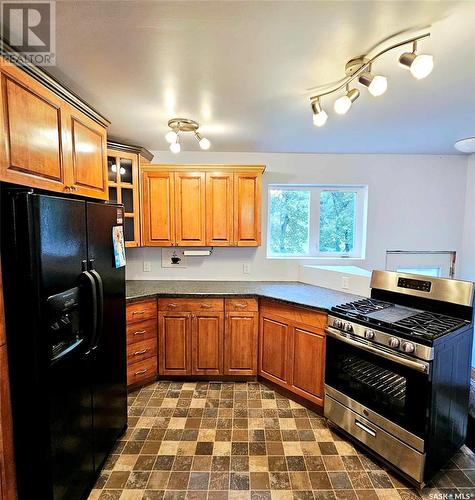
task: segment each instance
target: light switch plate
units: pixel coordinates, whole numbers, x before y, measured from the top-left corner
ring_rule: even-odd
[[[347,276],[343,276],[342,279],[342,289],[347,290],[350,288],[349,283],[349,277]]]
[[[151,270],[151,262],[149,261],[143,261],[143,272],[150,272]]]
[[[250,274],[251,270],[251,267],[249,263],[244,263],[243,266],[243,274]]]

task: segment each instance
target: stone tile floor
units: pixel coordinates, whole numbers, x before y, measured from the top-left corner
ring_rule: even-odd
[[[278,500],[297,499],[338,500],[449,499],[475,497],[475,455],[464,447],[429,486],[419,493],[357,447],[329,428],[320,416],[259,383],[181,382],[159,381],[129,395],[129,428],[110,456],[88,500],[139,500],[174,499],[219,500],[223,499]]]

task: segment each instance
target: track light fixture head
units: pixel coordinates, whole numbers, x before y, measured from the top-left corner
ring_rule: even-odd
[[[171,143],[169,147],[171,152],[175,154],[179,153],[181,151],[181,147],[179,141],[179,135],[180,134],[176,133],[176,138],[175,142]]]
[[[211,145],[210,141],[206,138],[201,136],[198,131],[200,124],[194,120],[183,118],[174,118],[168,121],[168,125],[171,129],[165,136],[166,141],[170,144],[170,150],[175,154],[180,152],[181,148],[179,140],[179,133],[192,132],[198,141],[199,145],[202,150],[208,150]]]
[[[207,138],[203,137],[196,131],[195,134],[195,136],[198,141],[199,145],[202,150],[207,150],[210,148],[211,144],[209,140]]]
[[[322,107],[319,98],[317,98],[311,102],[311,105],[313,113],[313,124],[318,127],[322,127],[326,122],[328,118],[328,115]]]
[[[375,97],[380,96],[386,92],[387,88],[387,78],[381,75],[373,75],[371,72],[371,67],[369,67],[368,72],[362,73],[358,80],[361,84],[367,87],[370,94]]]
[[[434,64],[433,61],[433,56],[426,54],[416,54],[417,48],[417,40],[413,44],[413,51],[404,53],[399,57],[399,65],[405,69],[409,69],[414,78],[418,79],[422,79],[428,76],[432,72]]]
[[[358,89],[354,88],[350,90],[348,85],[347,87],[347,91],[345,95],[337,99],[334,104],[334,109],[336,113],[342,115],[347,113],[351,107],[354,101],[359,97],[360,93]]]

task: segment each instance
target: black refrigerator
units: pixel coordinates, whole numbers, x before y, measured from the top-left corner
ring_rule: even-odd
[[[1,240],[7,337],[14,430],[14,440],[19,500],[73,500],[86,498],[107,456],[127,425],[126,355],[125,324],[125,267],[115,267],[112,228],[123,224],[123,210],[122,206],[45,195],[19,189],[2,191]]]

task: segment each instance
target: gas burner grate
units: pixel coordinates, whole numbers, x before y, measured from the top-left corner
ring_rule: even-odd
[[[367,299],[362,299],[357,301],[345,303],[337,306],[333,306],[332,310],[350,315],[364,315],[381,310],[385,309],[392,306],[392,304],[374,299],[369,298]]]
[[[409,329],[413,335],[430,336],[437,336],[448,333],[463,326],[466,322],[463,320],[435,313],[425,312],[422,312],[393,323],[395,327],[401,327]]]

